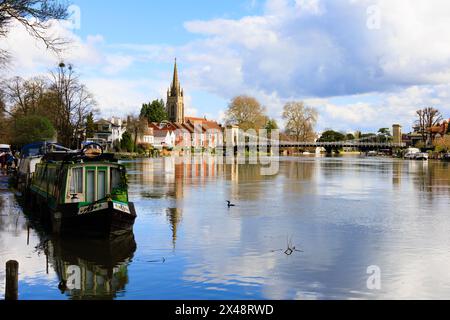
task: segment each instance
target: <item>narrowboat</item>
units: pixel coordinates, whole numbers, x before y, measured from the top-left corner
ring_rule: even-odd
[[[134,223],[137,216],[133,203],[129,202],[126,169],[114,159],[114,154],[104,154],[100,145],[88,145],[81,151],[56,151],[46,153],[35,167],[27,194],[26,200],[34,212],[38,212],[42,220],[50,224],[54,233],[62,235],[81,235],[106,237],[110,238],[132,232]]]
[[[51,142],[37,142],[26,145],[22,148],[20,153],[21,155],[16,177],[17,183],[17,189],[25,196],[31,185],[32,178],[35,172],[36,165],[41,162],[44,155],[48,153],[57,151],[64,152],[71,152],[71,150],[55,143]]]

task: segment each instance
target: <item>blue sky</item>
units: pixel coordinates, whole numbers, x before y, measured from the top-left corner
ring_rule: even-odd
[[[94,33],[102,34],[106,38],[113,42],[120,43],[134,43],[138,44],[159,43],[166,43],[174,45],[179,45],[195,38],[192,34],[186,31],[183,25],[185,21],[196,20],[206,20],[220,18],[239,18],[247,14],[257,13],[260,8],[255,1],[253,6],[251,1],[228,0],[224,1],[193,0],[187,1],[178,0],[166,1],[135,0],[126,4],[120,1],[96,0],[75,0],[70,2],[82,8],[82,28],[76,32],[83,36],[87,36]]]
[[[5,44],[15,57],[12,73],[27,77],[47,72],[60,60],[72,63],[96,98],[102,116],[124,116],[130,113],[138,113],[142,102],[164,97],[172,76],[174,57],[178,58],[181,82],[185,90],[187,115],[206,117],[221,121],[230,100],[236,95],[245,94],[254,96],[267,108],[267,113],[282,125],[282,110],[285,103],[294,100],[302,100],[319,111],[318,131],[329,128],[345,131],[374,131],[400,122],[408,132],[415,119],[415,111],[429,105],[439,108],[446,117],[450,117],[450,36],[446,30],[450,30],[450,3],[445,0],[422,1],[418,0],[286,0],[158,1],[131,0],[126,2],[99,0],[72,0],[82,15],[72,17],[77,23],[56,23],[48,30],[71,40],[71,45],[58,57],[51,54],[18,27],[11,31],[9,41]]]

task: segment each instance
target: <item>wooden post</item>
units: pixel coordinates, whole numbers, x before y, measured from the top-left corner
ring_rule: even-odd
[[[6,283],[5,296],[5,300],[18,300],[18,277],[19,263],[16,261],[8,261],[6,264]]]

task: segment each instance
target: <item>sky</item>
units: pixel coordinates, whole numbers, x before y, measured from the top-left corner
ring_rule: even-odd
[[[283,106],[290,101],[302,101],[319,111],[318,130],[331,129],[350,132],[359,131],[370,132],[399,123],[409,132],[415,119],[415,110],[432,105],[441,110],[445,118],[450,117],[450,18],[450,2],[443,0],[239,0],[143,1],[71,0],[71,20],[64,22],[54,22],[48,32],[71,40],[69,44],[59,56],[51,53],[27,34],[21,26],[13,26],[7,40],[0,43],[0,47],[10,50],[13,60],[5,76],[19,75],[29,77],[47,73],[61,60],[73,64],[81,79],[95,95],[102,117],[121,116],[139,112],[142,103],[165,97],[172,77],[174,59],[177,58],[181,82],[185,92],[186,115],[202,117],[222,121],[229,102],[236,95],[244,94],[256,97],[266,108],[268,114],[283,125],[282,114]]]

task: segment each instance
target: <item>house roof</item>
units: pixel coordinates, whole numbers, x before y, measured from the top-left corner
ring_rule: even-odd
[[[159,138],[163,138],[167,137],[167,135],[171,132],[167,130],[154,130],[153,132],[153,136]]]
[[[218,124],[218,123],[214,121],[210,121],[204,118],[185,117],[186,122],[182,124],[180,123],[165,122],[163,123],[149,123],[148,125],[149,129],[154,131],[154,135],[157,136],[155,132],[160,131],[168,132],[181,131],[188,132],[192,134],[195,133],[196,129],[198,130],[198,125],[201,129],[202,133],[204,133],[208,130],[222,130],[222,126]],[[163,135],[160,132],[159,135]]]
[[[108,120],[102,119],[99,120],[95,122],[94,121],[94,125],[110,125],[114,127],[121,127],[121,126],[112,122]]]
[[[212,121],[205,118],[187,117],[185,117],[185,122],[188,124],[195,125],[199,124],[203,127],[202,128],[204,131],[212,129],[221,130],[222,130],[222,127],[216,121]]]

